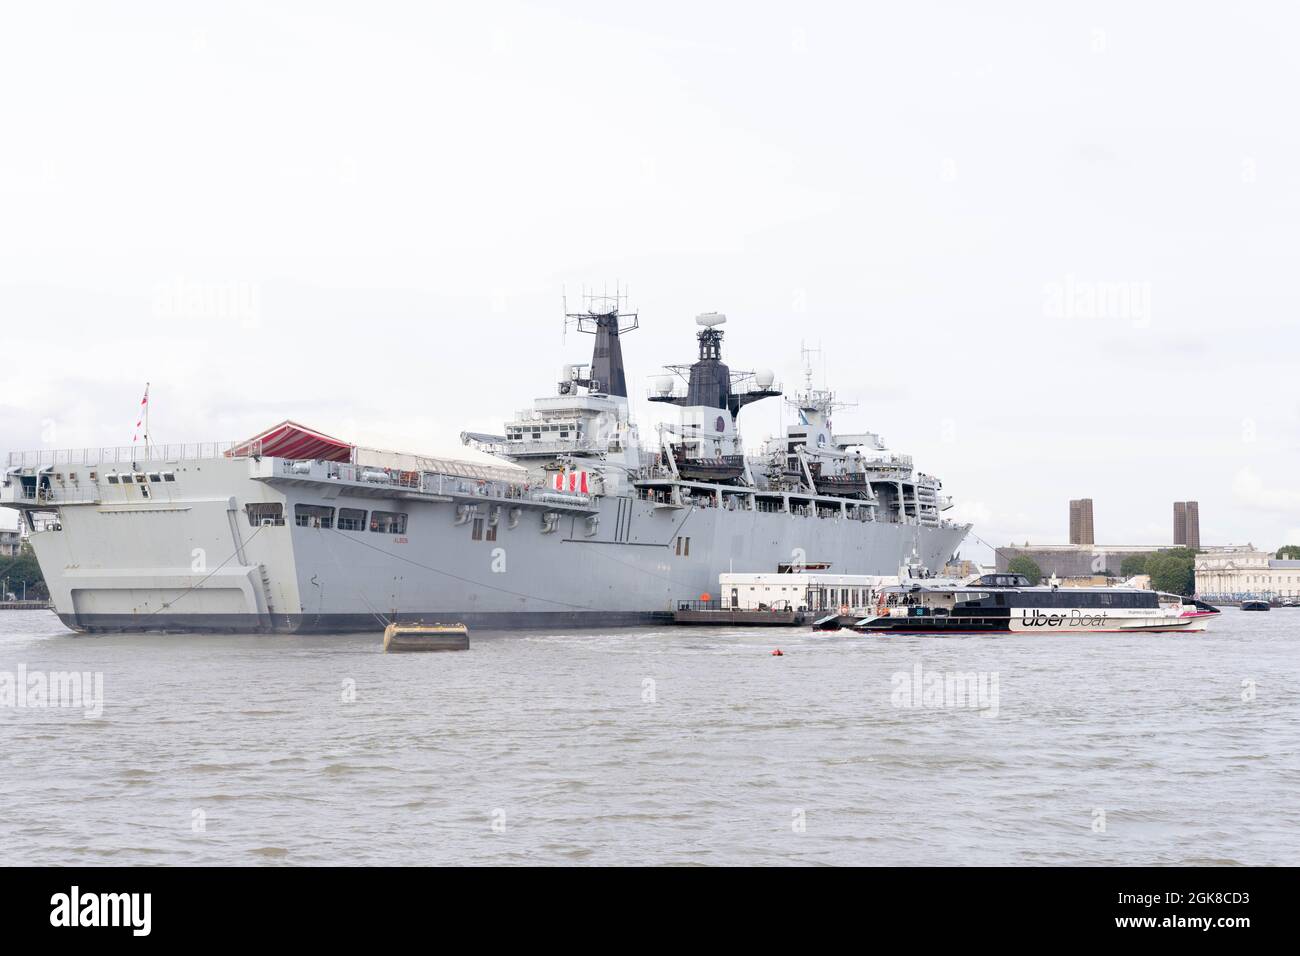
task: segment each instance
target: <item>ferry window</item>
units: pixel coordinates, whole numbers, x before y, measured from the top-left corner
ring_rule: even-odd
[[[267,523],[278,526],[284,525],[283,507],[282,503],[248,503],[246,507],[249,523],[252,527],[257,527]]]
[[[370,531],[378,533],[402,535],[406,533],[407,521],[407,513],[394,513],[382,511],[373,511],[371,514]]]
[[[150,490],[146,484],[145,485],[142,478],[140,491],[143,498],[150,498]]]
[[[366,525],[366,511],[360,509],[340,508],[338,515],[338,530],[353,531],[363,531]]]
[[[300,527],[329,529],[333,527],[334,507],[297,504],[295,508],[295,524]]]
[[[124,474],[120,477],[123,484],[134,484],[134,479],[131,474]]]
[[[148,480],[152,483],[160,483],[162,480],[161,474],[157,473],[149,473]]]
[[[483,539],[483,519],[479,518],[474,518],[472,525],[472,540],[478,541]]]
[[[163,473],[162,476],[164,482],[175,482],[175,473]]]
[[[109,484],[119,484],[119,476],[115,474],[111,474],[107,476],[107,480]]]

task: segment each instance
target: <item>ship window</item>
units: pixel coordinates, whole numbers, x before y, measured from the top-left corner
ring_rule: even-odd
[[[338,515],[338,530],[351,531],[363,531],[366,525],[366,511],[361,509],[340,508]]]
[[[484,523],[482,518],[474,518],[472,525],[472,540],[478,541],[483,539],[483,527]]]
[[[486,533],[486,540],[491,541],[497,541],[497,532],[498,530],[497,525],[493,524],[488,526]]]
[[[295,524],[299,527],[326,529],[332,529],[335,509],[333,507],[298,504],[295,507]]]
[[[119,476],[115,474],[111,474],[107,476],[107,480],[109,484],[119,484]]]
[[[148,480],[152,483],[160,483],[162,480],[161,474],[157,473],[149,473]]]
[[[371,512],[370,531],[378,533],[402,535],[406,533],[407,521],[407,514],[382,511]]]
[[[133,475],[129,474],[124,474],[120,477],[123,484],[134,484],[134,479]]]
[[[282,503],[250,503],[246,505],[246,509],[250,525],[256,527],[269,523],[276,526],[284,525],[283,507]]]
[[[175,473],[163,473],[162,476],[164,482],[175,482]]]
[[[150,489],[144,482],[143,476],[140,481],[141,487],[140,489],[141,497],[146,498],[150,498]]]

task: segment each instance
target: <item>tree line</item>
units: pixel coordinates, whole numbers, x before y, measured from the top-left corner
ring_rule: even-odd
[[[7,561],[0,560],[0,585],[7,589],[7,593],[0,593],[0,599],[7,599],[9,592],[21,599],[25,590],[26,598],[30,600],[48,600],[49,596],[48,589],[36,558],[29,545],[25,542],[21,545],[18,556]]]
[[[1161,551],[1135,554],[1125,557],[1121,563],[1120,576],[1125,579],[1138,575],[1149,575],[1153,590],[1174,594],[1191,595],[1195,590],[1194,564],[1196,552],[1183,546]],[[1008,572],[1026,575],[1033,583],[1040,583],[1044,575],[1039,565],[1027,555],[1018,555],[1008,562]]]

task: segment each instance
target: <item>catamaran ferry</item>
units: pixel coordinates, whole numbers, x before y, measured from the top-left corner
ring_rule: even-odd
[[[1018,574],[989,574],[961,587],[933,586],[910,582],[880,590],[875,612],[851,626],[858,632],[933,633],[1147,632],[1203,631],[1220,610],[1204,602],[1179,595],[1124,587],[1062,588],[1055,586],[1032,586],[1028,578]]]

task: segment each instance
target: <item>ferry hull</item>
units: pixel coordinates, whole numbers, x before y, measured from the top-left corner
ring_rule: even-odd
[[[1016,615],[1000,617],[949,617],[941,621],[928,617],[902,617],[876,618],[857,624],[853,629],[862,633],[885,634],[966,634],[981,633],[1004,634],[1117,633],[1164,633],[1205,631],[1214,613],[1195,613],[1179,616],[1111,617],[1101,615],[1081,615],[1091,620],[1042,620],[1027,616]]]

